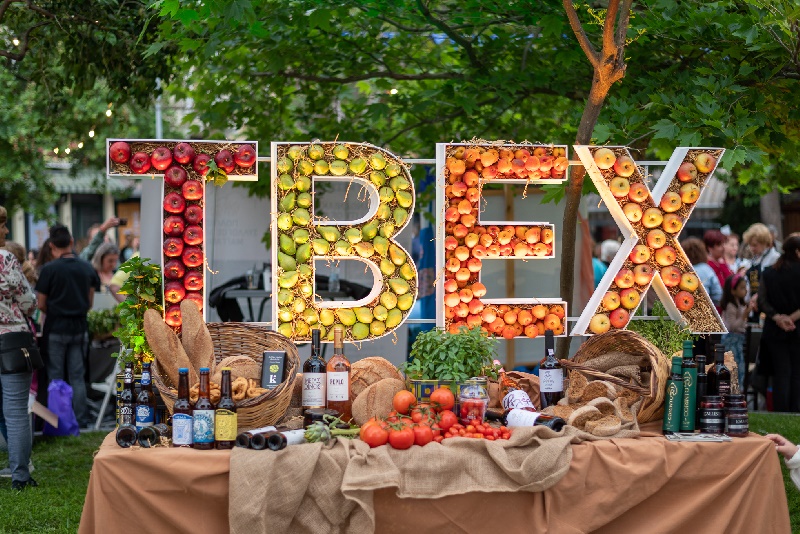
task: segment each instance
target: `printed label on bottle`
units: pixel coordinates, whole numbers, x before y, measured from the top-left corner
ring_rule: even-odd
[[[281,433],[287,440],[287,445],[292,445],[305,443],[305,429],[301,429],[297,430],[286,431]]]
[[[135,426],[138,428],[142,428],[154,425],[155,414],[155,410],[151,406],[143,404],[144,405],[137,405],[135,411]]]
[[[123,404],[120,406],[119,417],[120,421],[119,422],[120,425],[133,425],[134,423],[133,406],[130,404]]]
[[[193,439],[194,443],[214,443],[214,422],[215,410],[193,410]]]
[[[149,385],[151,384],[151,373],[149,372],[143,372],[142,375],[141,380],[140,382],[142,386]]]
[[[193,442],[193,420],[192,416],[188,414],[177,413],[172,416],[172,436],[173,444],[178,445],[191,445]]]
[[[303,373],[302,404],[303,407],[325,407],[326,403],[326,389],[327,377],[326,373]]]
[[[521,390],[512,390],[502,400],[502,405],[505,410],[528,408],[536,409],[527,393]]]
[[[731,391],[731,387],[730,382],[724,381],[720,381],[718,387],[720,396],[729,395]]]
[[[327,401],[345,401],[349,400],[349,395],[350,391],[349,384],[350,372],[327,372]]]
[[[552,392],[563,392],[563,369],[540,369],[539,371],[540,387],[540,391],[545,393]]]
[[[124,383],[128,384],[133,382],[133,373],[132,369],[126,368],[124,372]]]
[[[539,413],[526,410],[516,409],[512,409],[507,415],[507,427],[534,426],[536,421],[539,417]]]
[[[235,441],[237,436],[238,422],[236,412],[224,409],[217,409],[215,416],[215,439],[218,441]]]

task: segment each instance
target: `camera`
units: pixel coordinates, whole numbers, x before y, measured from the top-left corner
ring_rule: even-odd
[[[128,221],[127,218],[120,218],[119,220],[119,224],[120,226],[124,226],[127,225]]]

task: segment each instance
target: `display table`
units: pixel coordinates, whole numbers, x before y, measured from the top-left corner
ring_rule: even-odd
[[[396,498],[393,489],[374,492],[376,532],[496,532],[499,527],[505,532],[663,532],[790,533],[787,502],[778,457],[773,444],[759,435],[735,440],[731,443],[673,443],[647,431],[640,439],[616,439],[575,444],[569,471],[554,487],[540,493],[470,493],[432,500]],[[228,532],[229,452],[163,448],[134,450],[118,448],[111,433],[104,441],[94,461],[80,527],[80,533],[131,532]]]

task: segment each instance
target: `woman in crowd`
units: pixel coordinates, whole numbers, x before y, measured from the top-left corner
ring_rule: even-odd
[[[728,238],[718,230],[709,230],[705,232],[703,239],[707,250],[708,259],[707,260],[708,265],[714,272],[717,276],[720,287],[724,284],[725,280],[733,273],[728,266],[724,256],[724,247]]]
[[[110,293],[109,287],[119,261],[119,251],[113,243],[105,243],[99,246],[92,259],[92,265],[100,278],[101,284],[101,292]]]
[[[800,412],[800,329],[796,328],[800,325],[800,234],[791,234],[783,244],[783,254],[773,266],[764,270],[758,294],[758,307],[766,315],[761,343],[761,363],[773,372],[773,400],[775,412]]]
[[[682,241],[681,246],[685,252],[703,286],[714,304],[719,309],[722,297],[722,288],[716,274],[713,269],[709,266],[706,246],[702,240],[692,237]]]
[[[743,387],[746,369],[744,350],[745,328],[747,317],[753,306],[746,302],[747,286],[744,277],[738,273],[727,278],[723,287],[723,294],[720,306],[722,310],[722,318],[728,333],[722,336],[722,342],[727,351],[732,351],[738,367],[739,388]]]
[[[723,250],[724,254],[723,255],[725,263],[726,263],[733,274],[742,274],[749,265],[749,262],[739,257],[739,252],[740,240],[738,234],[732,233],[726,236],[726,241]]]
[[[28,399],[33,373],[16,373],[14,374],[0,374],[0,426],[9,448],[9,464],[12,481],[12,489],[19,490],[38,485],[31,476],[28,468],[32,446],[32,435],[28,410]],[[0,345],[2,345],[2,335],[14,332],[30,332],[28,318],[36,308],[36,298],[22,271],[20,264],[13,254],[4,249],[0,249]],[[7,226],[7,211],[0,205],[0,247],[4,246],[9,232]]]
[[[780,253],[773,247],[773,239],[771,233],[766,225],[759,223],[755,223],[748,228],[743,235],[743,240],[749,249],[752,255],[750,265],[747,269],[745,274],[749,289],[748,295],[748,300],[756,303],[759,289],[759,280],[764,269],[775,264],[780,257]],[[757,317],[752,317],[753,320],[757,321]]]

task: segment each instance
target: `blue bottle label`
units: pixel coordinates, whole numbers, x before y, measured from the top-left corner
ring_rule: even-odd
[[[194,443],[214,443],[214,422],[215,410],[194,410],[193,415],[194,419],[193,424],[193,439]]]
[[[172,436],[173,444],[178,445],[191,445],[193,442],[193,417],[188,414],[177,413],[173,415],[172,422]]]
[[[141,428],[154,425],[155,415],[155,410],[151,406],[142,404],[143,405],[137,405],[135,409],[135,425],[137,428]]]

